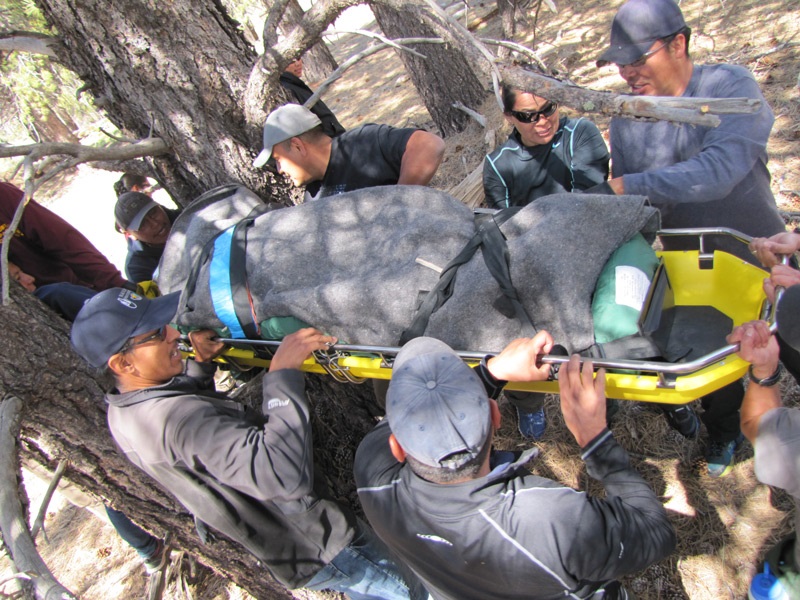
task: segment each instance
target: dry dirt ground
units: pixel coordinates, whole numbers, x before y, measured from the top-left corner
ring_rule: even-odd
[[[689,442],[670,430],[657,412],[645,405],[625,402],[612,427],[616,436],[631,452],[633,461],[663,498],[678,533],[679,545],[672,557],[625,581],[640,599],[745,599],[748,582],[765,550],[792,527],[791,504],[786,494],[756,483],[753,473],[752,450],[747,444],[737,453],[737,463],[731,475],[719,480],[709,479],[702,461],[706,433]],[[800,208],[800,1],[683,0],[681,6],[692,29],[692,55],[697,62],[742,64],[754,73],[777,117],[769,145],[773,189],[780,207],[790,219]],[[135,598],[143,596],[146,580],[134,554],[114,534],[111,528],[88,512],[64,504],[52,506],[48,519],[49,543],[40,541],[41,553],[66,585],[88,599]],[[519,13],[517,41],[536,49],[549,67],[578,84],[596,89],[625,91],[614,68],[595,69],[594,60],[606,42],[613,13],[622,1],[577,0],[556,2],[558,13],[541,8],[533,37],[536,0]],[[401,126],[431,126],[430,119],[396,56],[388,50],[356,65],[323,98],[348,129],[369,121]],[[446,159],[433,184],[442,190],[450,187],[479,165],[485,153],[508,134],[494,99],[477,108],[485,116],[494,134],[487,144],[485,131],[476,124],[461,134],[448,138]],[[533,471],[578,488],[599,491],[586,477],[575,446],[562,422],[555,397],[547,402],[549,431],[539,443],[542,453],[530,466]],[[499,37],[499,25],[493,3],[473,1],[452,6],[461,20],[482,37]],[[164,598],[250,598],[245,593],[219,578],[210,577],[190,588],[192,597],[172,579]],[[517,435],[513,413],[506,407],[497,446],[518,450],[528,445]],[[365,37],[347,35],[331,43],[339,62],[368,43]],[[800,404],[800,390],[787,379],[782,384],[787,403]],[[79,196],[92,191],[91,170],[82,169],[80,180],[88,179]],[[51,192],[54,201],[69,194],[67,188]],[[607,131],[607,118],[596,118],[601,129]],[[298,593],[298,597],[321,598],[320,594]],[[105,217],[94,229],[109,227]],[[94,189],[107,190],[106,181]]]

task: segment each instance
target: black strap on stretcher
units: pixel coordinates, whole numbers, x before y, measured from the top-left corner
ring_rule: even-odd
[[[445,266],[436,284],[424,298],[410,326],[402,333],[399,343],[402,346],[410,340],[423,335],[432,314],[442,306],[452,295],[458,268],[471,260],[480,248],[487,268],[497,282],[503,295],[512,305],[516,317],[524,330],[529,330],[528,335],[535,335],[536,328],[526,311],[511,280],[509,264],[509,254],[505,237],[498,227],[519,211],[521,207],[511,207],[492,214],[475,214],[476,233],[458,255]]]

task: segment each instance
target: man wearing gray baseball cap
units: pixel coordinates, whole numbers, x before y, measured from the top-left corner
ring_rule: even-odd
[[[388,185],[427,185],[437,170],[444,153],[444,141],[438,136],[420,129],[407,128],[399,129],[386,125],[366,124],[331,138],[324,132],[320,119],[308,109],[296,104],[287,104],[274,110],[268,115],[263,132],[263,149],[254,162],[254,166],[258,168],[273,160],[279,172],[289,177],[297,187],[306,186],[307,198],[317,199],[363,188]]]
[[[554,341],[547,332],[539,332],[534,338],[513,340],[498,356],[488,357],[472,370],[444,343],[431,338],[416,338],[404,346],[396,358],[387,396],[386,419],[364,438],[355,456],[355,475],[362,507],[377,534],[419,576],[435,600],[572,597],[613,599],[629,597],[616,578],[641,569],[667,556],[675,546],[675,534],[655,493],[629,464],[628,456],[606,427],[603,370],[594,378],[590,361],[582,367],[576,355],[561,370],[559,378],[562,409],[567,426],[578,442],[589,474],[603,484],[607,497],[600,500],[530,473],[522,466],[537,453],[530,449],[515,460],[491,449],[494,431],[500,426],[500,413],[495,400],[507,381],[544,380],[550,371],[536,360],[551,350]]]
[[[178,346],[179,332],[169,325],[178,308],[179,292],[150,300],[128,290],[114,289],[99,293],[87,302],[75,320],[70,336],[74,347],[93,367],[107,366],[116,380],[116,388],[107,394],[109,428],[117,444],[131,462],[162,485],[199,520],[233,540],[257,557],[276,580],[288,588],[333,589],[360,600],[423,600],[428,594],[412,574],[407,577],[390,561],[388,551],[363,522],[359,521],[350,509],[330,498],[324,480],[314,476],[311,425],[301,365],[313,351],[326,348],[337,340],[309,327],[284,337],[263,380],[263,400],[260,411],[250,410],[214,391],[214,357],[224,348],[211,329],[189,333],[196,360],[183,361]]]
[[[720,115],[720,124],[716,127],[614,118],[610,122],[611,178],[599,187],[614,194],[636,194],[646,196],[661,212],[663,228],[729,227],[754,237],[768,237],[784,230],[784,223],[777,210],[770,184],[766,148],[774,117],[751,72],[742,66],[723,64],[703,65],[692,62],[689,45],[691,30],[675,0],[628,0],[617,12],[612,22],[609,47],[599,56],[597,67],[614,64],[634,95],[694,98],[748,98],[761,101],[756,113]],[[741,438],[738,410],[745,390],[739,380],[702,398],[702,419],[708,431],[709,442],[706,451],[707,471],[712,478],[730,473]],[[698,419],[690,406],[663,405],[669,424],[687,438],[696,438],[700,429]],[[724,250],[754,264],[754,257],[736,240],[721,235],[706,238],[704,251]],[[696,238],[677,236],[663,239],[665,250],[697,250]]]

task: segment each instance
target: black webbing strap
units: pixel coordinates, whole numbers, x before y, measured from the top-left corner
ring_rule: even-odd
[[[233,299],[235,314],[247,338],[256,339],[260,338],[259,327],[256,321],[250,300],[249,286],[247,281],[246,260],[247,233],[256,218],[250,216],[244,220],[239,222],[234,228],[230,251],[230,275],[231,295]]]
[[[528,327],[535,333],[536,329],[524,308],[511,281],[509,265],[509,256],[505,238],[498,227],[519,211],[519,207],[512,207],[493,214],[481,214],[475,215],[476,232],[460,253],[445,266],[435,286],[429,291],[418,309],[410,326],[402,333],[399,344],[403,345],[410,340],[423,335],[432,314],[442,306],[452,295],[458,268],[462,265],[470,261],[480,247],[487,267],[503,293],[511,301],[517,318],[524,328]]]

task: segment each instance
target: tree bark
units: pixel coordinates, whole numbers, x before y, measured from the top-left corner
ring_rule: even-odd
[[[288,188],[284,180],[252,167],[252,161],[261,148],[261,123],[247,123],[242,106],[247,80],[256,56],[219,3],[212,0],[161,2],[150,0],[111,3],[100,0],[36,0],[48,22],[59,32],[62,44],[56,49],[59,58],[85,81],[96,102],[129,137],[144,138],[150,134],[162,138],[174,154],[151,161],[156,177],[178,203],[184,205],[210,188],[233,181],[241,182],[269,201],[283,201]],[[276,79],[268,94],[277,101],[286,99]]]
[[[302,56],[303,60],[304,80],[312,82],[318,82],[324,80],[339,66],[328,47],[322,40],[315,44]],[[303,17],[304,12],[297,0],[291,0],[288,4],[284,19],[282,23],[282,28],[287,28],[291,30]]]
[[[445,45],[418,44],[409,46],[427,57],[423,59],[406,52],[398,53],[427,109],[442,136],[454,134],[464,130],[470,121],[468,116],[453,106],[458,100],[470,108],[476,108],[484,101],[486,93],[478,78],[463,54],[452,48]],[[436,33],[426,24],[412,14],[381,3],[373,3],[371,6],[380,27],[388,38],[416,37],[437,37]]]

